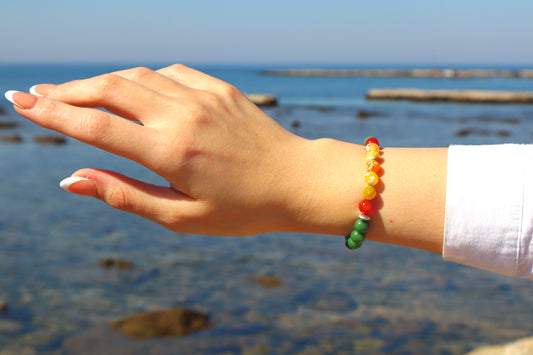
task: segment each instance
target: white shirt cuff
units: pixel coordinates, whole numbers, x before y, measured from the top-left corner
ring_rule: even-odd
[[[444,260],[451,261],[506,275],[533,279],[533,145],[510,145],[474,146],[451,146],[448,153],[447,186],[443,255]]]

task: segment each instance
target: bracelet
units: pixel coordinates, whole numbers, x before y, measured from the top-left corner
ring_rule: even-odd
[[[372,200],[376,197],[377,193],[374,186],[379,182],[379,177],[378,175],[381,169],[379,161],[380,157],[380,150],[379,141],[373,137],[367,137],[364,143],[366,150],[366,168],[365,181],[366,185],[363,189],[362,194],[363,199],[359,204],[359,209],[360,213],[358,218],[350,235],[345,236],[345,244],[348,249],[355,249],[360,248],[366,238],[366,233],[369,228],[369,222],[376,209]]]

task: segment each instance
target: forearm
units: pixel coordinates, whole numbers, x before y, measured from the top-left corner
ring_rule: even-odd
[[[447,148],[384,148],[382,158],[382,174],[380,183],[376,186],[378,194],[375,200],[378,210],[372,220],[366,239],[427,250],[438,253],[442,252],[442,247],[446,194],[446,180]],[[340,235],[349,234],[359,214],[358,204],[361,199],[361,191],[364,186],[365,162],[365,150],[363,146],[333,140],[325,139],[312,142],[314,163],[310,175],[313,179],[306,188],[311,189],[311,193],[303,193],[307,196],[304,206],[305,215],[302,219],[301,230],[307,232]]]

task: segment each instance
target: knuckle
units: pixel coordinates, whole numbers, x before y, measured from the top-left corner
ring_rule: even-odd
[[[178,63],[177,63],[170,66],[169,67],[170,70],[177,73],[181,72],[187,68],[185,65]]]
[[[123,188],[119,187],[113,187],[104,193],[104,201],[109,205],[114,208],[125,211],[132,211],[132,205],[130,200],[126,192]]]
[[[123,80],[120,76],[112,73],[107,73],[109,74],[104,74],[98,77],[98,81],[97,88],[98,86],[97,95],[103,97],[104,97],[109,95],[120,90],[121,84]]]
[[[143,82],[144,81],[152,76],[154,72],[150,69],[146,67],[139,67],[132,69],[132,79],[135,81]]]
[[[232,85],[227,83],[222,83],[221,86],[220,91],[223,96],[230,99],[231,101],[235,101],[241,96],[242,96],[241,92],[236,87]]]
[[[81,132],[84,132],[87,137],[94,139],[104,139],[106,136],[108,131],[109,125],[108,121],[102,117],[101,111],[93,111],[86,114],[84,118],[80,120],[80,128]]]

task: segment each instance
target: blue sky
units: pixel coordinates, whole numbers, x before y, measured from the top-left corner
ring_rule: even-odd
[[[0,62],[181,62],[186,63],[227,62],[244,63],[422,63],[533,64],[533,0],[448,0],[444,1],[420,0],[347,1],[281,0],[198,0],[176,1],[48,0],[12,0],[2,2],[0,9],[0,29],[3,33],[0,50]]]

